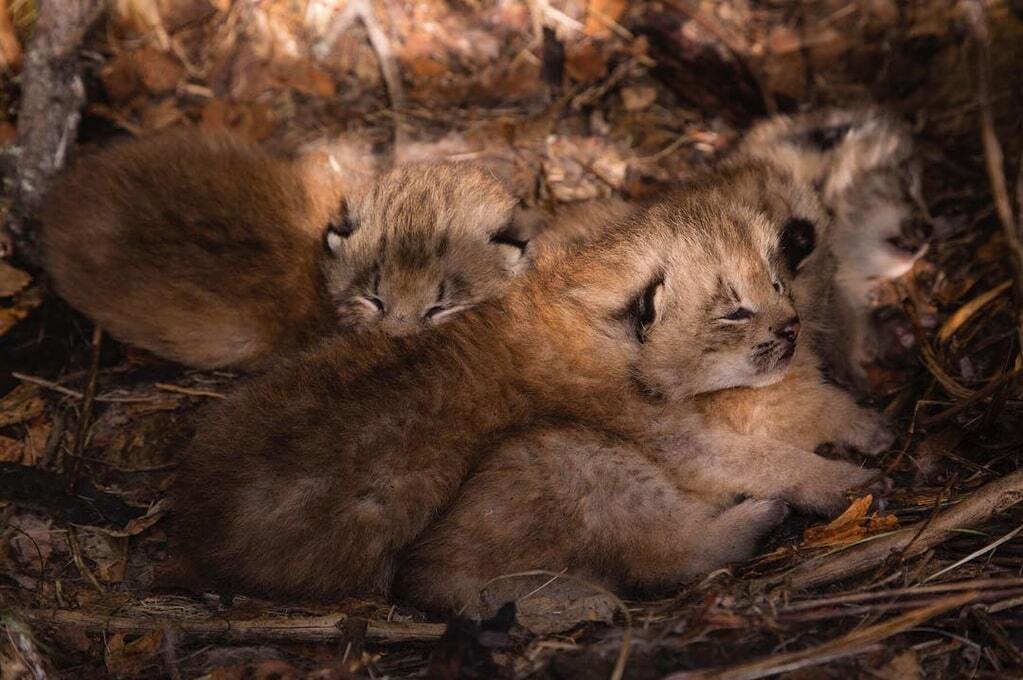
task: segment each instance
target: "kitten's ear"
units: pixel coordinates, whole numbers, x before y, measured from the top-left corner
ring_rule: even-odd
[[[627,312],[627,316],[632,325],[637,340],[641,343],[645,342],[651,330],[659,321],[662,315],[665,298],[663,276],[659,275],[648,283],[644,290],[632,300]]]
[[[528,267],[530,263],[529,239],[524,237],[520,226],[514,218],[503,227],[491,235],[489,241],[499,247],[505,260],[506,268],[513,273],[519,273]]]
[[[779,241],[779,248],[790,274],[794,276],[802,262],[814,251],[816,244],[816,231],[814,225],[810,220],[803,218],[791,218],[783,226]]]
[[[343,203],[338,216],[328,224],[325,230],[323,240],[324,246],[327,252],[337,257],[341,255],[344,242],[356,231],[357,226],[351,217],[348,208],[347,203]]]

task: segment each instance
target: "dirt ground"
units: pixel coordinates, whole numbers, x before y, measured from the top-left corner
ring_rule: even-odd
[[[924,192],[937,232],[925,259],[878,300],[878,321],[891,329],[885,360],[871,370],[875,403],[896,421],[901,436],[892,450],[875,460],[897,483],[883,504],[857,498],[839,519],[793,516],[755,559],[687,583],[663,600],[623,601],[595,587],[569,598],[558,596],[559,575],[540,576],[537,591],[485,622],[432,620],[402,603],[352,599],[329,604],[187,597],[155,586],[167,555],[164,494],[198,411],[233,390],[238,375],[185,370],[103,336],[50,292],[22,235],[0,242],[0,679],[53,677],[254,678],[436,677],[825,678],[1017,678],[1023,676],[1023,514],[1020,263],[1014,256],[1023,226],[1023,183],[1018,172],[1023,140],[1023,10],[1018,2],[860,2],[513,0],[112,0],[89,30],[77,56],[86,98],[71,157],[124,138],[174,126],[225,127],[282,153],[324,140],[345,141],[368,172],[407,160],[449,158],[484,162],[513,187],[524,204],[544,208],[600,196],[648,197],[725,154],[752,121],[766,114],[837,104],[879,101],[913,122],[925,168]],[[0,0],[0,134],[6,179],[17,169],[24,63],[40,14],[39,0]],[[18,210],[8,182],[5,210]]]

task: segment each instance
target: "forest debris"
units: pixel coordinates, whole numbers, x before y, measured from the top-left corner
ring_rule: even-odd
[[[959,307],[941,326],[936,336],[939,343],[945,343],[952,337],[959,328],[988,304],[1009,289],[1012,285],[1012,281],[1004,281],[993,288],[981,294]]]
[[[8,72],[16,71],[20,68],[22,59],[22,50],[10,14],[7,0],[0,0],[0,70]]]
[[[976,593],[969,592],[951,597],[934,604],[915,609],[878,624],[855,629],[847,634],[819,645],[798,651],[777,654],[724,669],[708,671],[686,672],[669,675],[664,680],[754,680],[784,672],[814,667],[840,658],[864,653],[877,648],[875,644],[892,636],[920,625],[940,615],[976,600]]]
[[[855,500],[841,515],[826,525],[808,527],[804,533],[802,548],[848,545],[873,534],[898,528],[898,519],[892,514],[871,513],[868,517],[867,513],[874,499],[870,494]]]
[[[119,633],[112,636],[107,640],[105,648],[105,663],[108,671],[118,676],[138,676],[148,667],[160,662],[160,654],[164,640],[164,632],[161,628],[138,636]]]
[[[185,67],[167,53],[148,46],[132,52],[129,58],[141,83],[151,94],[158,95],[174,91],[178,84],[185,76]]]
[[[0,428],[24,422],[35,418],[43,414],[46,405],[40,394],[39,388],[29,384],[22,384],[17,386],[0,399]]]
[[[76,527],[75,536],[82,556],[88,559],[94,566],[95,573],[99,581],[105,584],[115,584],[123,581],[127,564],[127,552],[128,544],[126,539],[110,535],[98,528],[84,527]]]
[[[941,512],[926,524],[907,527],[891,535],[858,545],[831,557],[826,556],[805,560],[783,578],[789,590],[795,591],[830,583],[876,567],[889,557],[896,555],[903,560],[919,554],[955,535],[956,530],[970,528],[1023,501],[1023,469],[992,482],[966,497],[950,508]]]
[[[18,293],[31,283],[32,277],[27,273],[21,270],[15,268],[3,260],[0,260],[0,298],[10,297]]]
[[[620,92],[625,110],[632,112],[641,111],[648,108],[656,101],[657,95],[657,89],[651,86],[630,86],[622,88]]]
[[[18,152],[15,171],[7,188],[12,203],[5,227],[11,236],[19,255],[29,262],[37,263],[40,258],[33,226],[35,215],[54,176],[64,167],[67,154],[74,140],[86,93],[79,74],[78,54],[87,31],[98,16],[103,5],[102,0],[62,0],[62,2],[41,2],[33,39],[25,54],[21,99],[18,118]],[[0,335],[5,330],[0,319]]]
[[[199,619],[167,615],[154,619],[139,617],[133,618],[83,609],[21,610],[18,614],[38,624],[76,627],[111,633],[142,634],[170,626],[185,636],[200,639],[216,639],[244,642],[264,641],[321,642],[343,640],[345,635],[342,623],[350,617],[342,613],[314,616],[267,616],[251,619],[232,618],[227,616]],[[378,642],[402,642],[438,640],[445,630],[444,624],[426,623],[403,623],[369,620],[365,632],[366,639]]]
[[[877,677],[883,680],[921,680],[922,676],[922,671],[917,653],[911,648],[897,655],[877,671]]]
[[[65,480],[53,472],[32,467],[0,462],[0,500],[13,501],[24,507],[44,510],[54,518],[81,525],[101,525],[110,523],[122,527],[138,516],[145,514],[143,510],[129,506],[115,496],[100,491],[88,481],[80,484],[74,495],[67,493]]]
[[[43,302],[44,293],[40,285],[33,285],[15,295],[10,305],[0,305],[0,337],[5,334],[26,317]]]

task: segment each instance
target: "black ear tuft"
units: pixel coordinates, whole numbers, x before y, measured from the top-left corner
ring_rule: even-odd
[[[814,250],[816,243],[816,235],[813,223],[805,218],[791,218],[784,224],[779,241],[780,250],[791,275],[795,275],[799,266]]]
[[[847,124],[813,129],[807,135],[807,140],[814,146],[823,152],[831,149],[837,145],[846,135],[851,130],[851,125]]]
[[[628,311],[637,340],[641,343],[645,342],[649,328],[656,322],[657,308],[656,301],[657,295],[663,285],[663,277],[657,277],[649,283],[642,293],[635,298],[631,304]]]
[[[347,205],[343,204],[340,214],[328,224],[324,232],[323,242],[326,250],[332,254],[336,254],[342,242],[353,234],[357,230],[357,225],[348,213]]]

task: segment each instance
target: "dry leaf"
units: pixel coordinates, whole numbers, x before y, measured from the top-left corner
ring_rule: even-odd
[[[4,436],[0,436],[0,462],[16,463],[20,463],[22,459],[24,451],[24,444],[19,440]]]
[[[177,60],[167,53],[148,47],[133,52],[133,58],[135,70],[142,83],[151,94],[163,94],[174,91],[185,75],[185,68]]]
[[[656,88],[649,86],[632,86],[621,89],[621,95],[624,108],[628,111],[640,111],[649,108],[656,100],[657,96],[657,92]]]
[[[825,526],[818,525],[810,527],[804,532],[803,547],[816,547],[846,545],[857,541],[867,536],[884,531],[888,531],[898,526],[898,520],[894,515],[888,514],[882,515],[878,513],[867,514],[873,500],[870,494],[855,500],[841,515]]]
[[[21,291],[31,283],[31,276],[25,272],[15,268],[4,261],[0,261],[0,297],[10,297]]]
[[[45,451],[52,428],[52,423],[44,416],[40,415],[34,418],[29,423],[23,441],[23,450],[21,460],[21,464],[33,466],[38,463]]]
[[[120,583],[123,579],[127,563],[127,551],[128,543],[127,539],[111,536],[105,531],[97,527],[88,527],[82,526],[77,528],[76,535],[83,556],[93,563],[96,576],[102,582],[110,584]]]
[[[611,22],[617,23],[628,5],[627,0],[589,0],[588,4],[585,31],[589,36],[600,38],[610,37],[612,33]]]
[[[34,419],[45,412],[45,402],[41,396],[39,387],[25,383],[14,388],[0,399],[0,428]]]
[[[13,549],[16,560],[29,571],[34,577],[42,573],[49,558],[53,551],[51,540],[52,521],[48,519],[31,513],[19,513],[11,518],[8,522],[8,526],[15,531],[10,533],[10,544]]]
[[[11,72],[19,70],[21,65],[22,57],[22,49],[19,41],[9,12],[7,0],[0,0],[0,69]]]
[[[128,676],[138,676],[148,667],[161,662],[159,657],[163,643],[163,630],[156,630],[141,636],[121,634],[117,634],[110,637],[107,643],[105,651],[105,660],[108,671],[115,675]]]
[[[20,321],[28,316],[30,312],[41,304],[43,296],[41,288],[37,286],[33,286],[18,294],[14,299],[12,306],[0,306],[0,335],[4,335]]]
[[[109,529],[97,527],[97,530],[101,531],[107,535],[113,537],[130,537],[141,533],[157,523],[167,513],[170,508],[170,500],[167,498],[162,498],[148,509],[145,515],[136,518],[128,522],[123,529]]]

